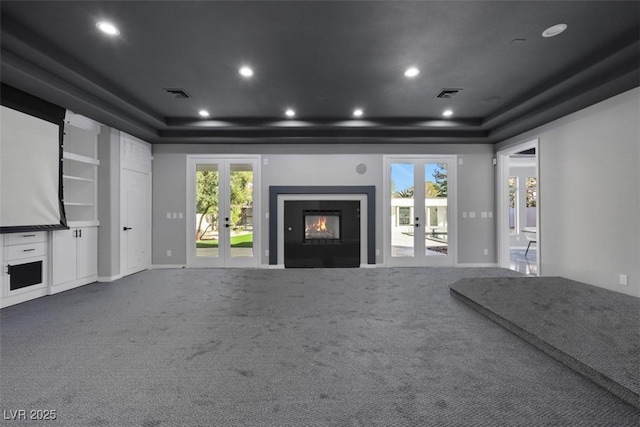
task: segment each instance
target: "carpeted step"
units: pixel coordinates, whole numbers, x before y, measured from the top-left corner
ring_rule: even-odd
[[[629,403],[640,408],[640,299],[560,277],[502,277],[498,278],[474,278],[462,279],[450,285],[450,291],[453,296],[540,349]]]

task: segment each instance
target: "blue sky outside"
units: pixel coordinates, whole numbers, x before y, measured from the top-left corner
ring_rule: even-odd
[[[399,191],[414,187],[414,165],[407,163],[391,163],[391,179],[393,184],[394,182],[393,188],[395,191]],[[438,168],[436,163],[427,163],[425,166],[425,175],[426,181],[430,181],[435,182],[434,173]]]

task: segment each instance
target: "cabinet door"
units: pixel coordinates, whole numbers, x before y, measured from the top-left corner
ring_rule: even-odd
[[[54,231],[53,234],[53,285],[57,285],[70,282],[76,280],[76,264],[77,260],[76,249],[76,239],[75,234],[78,229],[72,228],[68,230]]]
[[[77,279],[83,279],[88,277],[97,275],[97,227],[84,227],[79,229],[78,239],[76,239],[77,247]]]

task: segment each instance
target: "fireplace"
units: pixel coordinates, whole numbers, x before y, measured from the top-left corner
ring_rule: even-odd
[[[333,267],[359,267],[361,262],[360,245],[360,201],[330,200],[304,200],[300,201],[284,201],[284,263],[287,268],[296,267],[300,268]]]
[[[319,239],[322,243],[329,240],[334,241],[340,241],[340,225],[341,211],[309,210],[304,210],[304,242],[311,242]]]
[[[360,265],[376,265],[376,186],[312,186],[302,185],[300,186],[269,186],[269,206],[268,210],[269,226],[269,241],[267,254],[269,265],[285,266],[285,239],[289,239],[291,233],[287,229],[284,218],[285,204],[290,201],[335,200],[345,200],[358,202],[360,206],[358,221],[360,226],[359,230],[360,250]],[[345,217],[341,216],[341,242],[345,242],[345,231],[353,228],[345,225]],[[301,219],[301,227],[304,224]]]

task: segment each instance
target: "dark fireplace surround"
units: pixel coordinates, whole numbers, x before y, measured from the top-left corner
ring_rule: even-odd
[[[366,195],[367,225],[367,264],[375,264],[375,186],[269,186],[269,265],[278,265],[278,239],[283,239],[285,258],[282,262],[287,267],[321,268],[342,267],[357,267],[361,264],[360,243],[360,201],[340,200],[308,200],[284,200],[284,228],[282,236],[278,235],[278,195]]]
[[[284,268],[350,268],[359,267],[361,262],[360,227],[360,201],[336,200],[289,200],[284,202]]]

